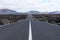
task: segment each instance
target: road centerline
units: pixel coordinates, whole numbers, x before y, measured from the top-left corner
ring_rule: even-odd
[[[29,40],[32,40],[32,34],[31,23],[31,17],[30,15],[29,26]]]

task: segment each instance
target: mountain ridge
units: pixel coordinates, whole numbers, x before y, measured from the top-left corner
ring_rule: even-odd
[[[18,12],[14,10],[8,9],[0,9],[0,14],[25,14],[23,13],[28,14],[60,14],[60,11],[56,11],[48,12],[41,12],[34,10],[29,11],[25,12]]]

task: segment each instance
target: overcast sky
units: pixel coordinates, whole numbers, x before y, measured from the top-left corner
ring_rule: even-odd
[[[60,0],[0,0],[0,7],[1,9],[6,8],[12,9],[18,11],[27,11],[32,10],[43,11],[41,12],[46,11],[60,11]]]

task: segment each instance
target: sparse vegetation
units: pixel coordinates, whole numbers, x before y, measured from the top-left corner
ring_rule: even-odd
[[[54,24],[60,25],[60,14],[38,14],[36,15],[37,14],[33,15],[33,19],[38,21],[42,21]]]
[[[35,15],[32,14],[34,20],[38,21],[42,21],[54,24],[60,25],[60,14],[33,14]],[[15,22],[19,22],[25,19],[26,19],[27,15],[0,15],[0,25],[2,25]]]
[[[0,25],[8,24],[9,23],[18,22],[19,20],[19,22],[25,19],[26,19],[27,15],[0,15]]]

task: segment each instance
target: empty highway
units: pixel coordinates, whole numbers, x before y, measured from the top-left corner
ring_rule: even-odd
[[[0,40],[28,40],[29,28],[29,21],[27,20],[25,21],[20,22],[12,24],[11,24],[1,27],[0,28]]]
[[[37,21],[33,21],[31,18],[24,21],[20,22],[19,22],[12,24],[7,25],[2,27],[0,27],[0,40],[28,40],[29,34],[29,28],[31,25],[32,33],[32,39],[30,40],[60,40],[60,27],[53,25],[43,22]],[[29,21],[31,23],[29,27]],[[31,31],[30,30],[30,32],[31,32]],[[30,35],[30,37],[31,37],[31,36]]]
[[[32,40],[60,40],[60,27],[53,25],[43,22],[35,21],[31,20],[32,24],[31,22],[32,26],[31,24],[32,30]]]

